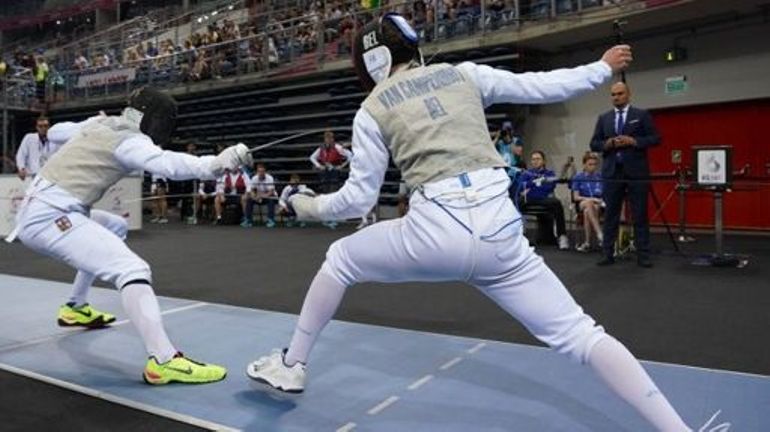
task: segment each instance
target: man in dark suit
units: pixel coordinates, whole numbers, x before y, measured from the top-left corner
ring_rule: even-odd
[[[637,251],[637,263],[643,267],[652,267],[649,255],[649,227],[647,215],[647,199],[649,191],[649,184],[646,180],[650,174],[647,153],[648,148],[659,144],[660,138],[655,128],[650,114],[645,110],[630,106],[630,90],[625,83],[617,82],[611,88],[611,96],[614,109],[601,115],[598,119],[590,147],[593,151],[603,153],[602,177],[605,181],[603,197],[607,207],[603,229],[603,244],[604,258],[597,264],[602,265],[610,265],[614,263],[613,251],[618,229],[623,200],[627,193],[630,202],[635,232],[635,244]]]

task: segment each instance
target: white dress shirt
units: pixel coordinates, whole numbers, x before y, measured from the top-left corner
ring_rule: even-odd
[[[274,179],[271,175],[266,173],[264,178],[260,179],[258,174],[252,177],[247,190],[249,192],[254,192],[259,195],[263,196],[267,196],[276,195],[276,192]]]
[[[597,88],[611,78],[612,70],[605,61],[598,61],[590,64],[569,69],[560,69],[548,72],[532,72],[517,74],[469,62],[465,62],[457,66],[470,76],[478,87],[484,107],[499,103],[532,104],[544,104],[564,101]],[[341,189],[334,193],[320,196],[318,200],[320,217],[325,220],[335,220],[362,217],[376,204],[388,165],[390,156],[388,148],[376,122],[365,110],[359,109],[353,121],[352,155],[349,177]]]
[[[52,140],[49,134],[44,141],[38,133],[29,133],[24,136],[16,154],[16,162],[18,170],[25,169],[28,175],[36,175],[54,153],[59,149],[63,142]]]
[[[617,129],[618,122],[618,118],[621,114],[623,119],[623,124],[624,128],[628,120],[628,112],[630,105],[631,104],[627,104],[624,108],[620,109],[615,108],[614,111],[615,111],[614,124],[614,128]],[[622,130],[616,130],[616,134],[619,135],[623,135]]]

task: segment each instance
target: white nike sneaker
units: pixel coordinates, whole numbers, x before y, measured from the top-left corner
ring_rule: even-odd
[[[248,376],[256,381],[264,383],[278,390],[289,393],[301,393],[304,391],[305,371],[306,366],[299,362],[290,367],[284,363],[285,350],[274,349],[269,356],[264,356],[249,364],[246,371]]]
[[[558,239],[558,245],[560,250],[568,250],[569,248],[569,240],[566,235],[561,235]]]

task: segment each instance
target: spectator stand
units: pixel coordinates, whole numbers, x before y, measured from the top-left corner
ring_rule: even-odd
[[[333,66],[341,68],[343,63],[335,61],[349,54],[350,43],[355,29],[377,16],[390,11],[399,11],[414,23],[426,42],[465,38],[477,34],[509,28],[520,29],[522,23],[539,20],[520,17],[538,16],[530,1],[506,1],[501,2],[443,2],[438,6],[440,13],[434,14],[433,7],[426,9],[422,1],[407,1],[367,10],[354,2],[344,11],[336,4],[327,4],[323,10],[312,4],[306,11],[294,6],[282,10],[260,11],[255,14],[240,1],[202,15],[200,11],[191,12],[173,21],[161,25],[141,43],[130,45],[124,40],[109,67],[67,72],[64,100],[124,95],[137,86],[147,84],[175,87],[185,84],[189,86],[201,81],[227,79],[239,81],[241,76],[249,75],[251,79],[301,76]],[[569,19],[598,6],[588,0],[572,1],[570,7],[561,6],[561,1],[550,1],[549,16],[553,19]],[[76,85],[80,76],[113,70],[123,68],[124,74],[113,74],[106,80],[87,87]],[[153,41],[149,51],[143,42]],[[640,3],[633,0],[628,7]],[[425,52],[431,52],[429,44]]]

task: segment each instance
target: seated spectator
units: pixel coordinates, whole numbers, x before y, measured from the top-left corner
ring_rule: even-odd
[[[564,250],[569,249],[569,241],[566,235],[566,227],[563,207],[561,201],[552,196],[556,185],[554,182],[557,178],[554,172],[546,168],[546,157],[542,151],[534,151],[531,155],[530,160],[531,168],[523,172],[520,180],[523,190],[520,205],[521,213],[525,213],[534,206],[541,207],[555,220],[559,249]]]
[[[206,60],[205,55],[201,54],[202,55],[198,55],[192,68],[189,74],[189,78],[193,81],[199,81],[208,78],[209,74],[209,66]]]
[[[601,176],[598,172],[599,156],[594,153],[588,152],[583,158],[583,171],[577,174],[573,177],[571,185],[572,193],[572,198],[583,217],[584,242],[577,246],[577,250],[583,252],[589,251],[591,246],[591,231],[593,230],[599,245],[602,245],[603,237],[599,218],[600,210],[605,206],[602,196],[603,189],[602,187]]]
[[[222,218],[225,204],[230,203],[239,203],[243,207],[245,206],[245,201],[243,198],[247,191],[250,181],[249,176],[238,169],[234,171],[226,170],[217,182],[217,188],[215,200],[215,213],[216,217],[214,224],[219,225],[223,223]],[[242,209],[245,214],[245,208]]]
[[[168,183],[165,178],[154,175],[152,177],[152,182],[150,190],[151,195],[157,197],[153,200],[155,215],[150,221],[152,223],[164,224],[168,223],[167,213],[168,207],[166,198],[168,187]]]
[[[244,217],[241,223],[242,227],[253,227],[253,212],[254,204],[267,206],[267,215],[266,228],[273,228],[275,225],[275,207],[277,199],[277,191],[276,193],[274,178],[266,172],[265,164],[258,164],[256,174],[250,181],[247,192],[244,196]]]
[[[531,0],[529,7],[529,15],[531,19],[541,19],[549,17],[551,12],[551,0]]]
[[[85,56],[83,52],[80,52],[76,58],[73,65],[74,69],[79,70],[84,70],[89,68],[90,66],[89,62]]]
[[[159,51],[158,50],[151,41],[148,41],[145,53],[147,57],[155,57],[159,55]]]
[[[284,187],[279,198],[279,204],[280,212],[286,216],[286,226],[291,227],[296,219],[296,214],[288,204],[288,200],[293,194],[302,193],[308,195],[315,196],[315,192],[304,184],[300,184],[300,178],[298,174],[292,174],[290,178],[289,184]],[[300,222],[300,227],[304,227],[306,223]]]
[[[205,206],[209,209],[215,205],[215,200],[217,193],[217,180],[211,180],[207,181],[200,181],[194,204],[195,208],[193,218],[188,222],[191,224],[197,224],[198,222],[199,215],[202,215],[203,206]]]

